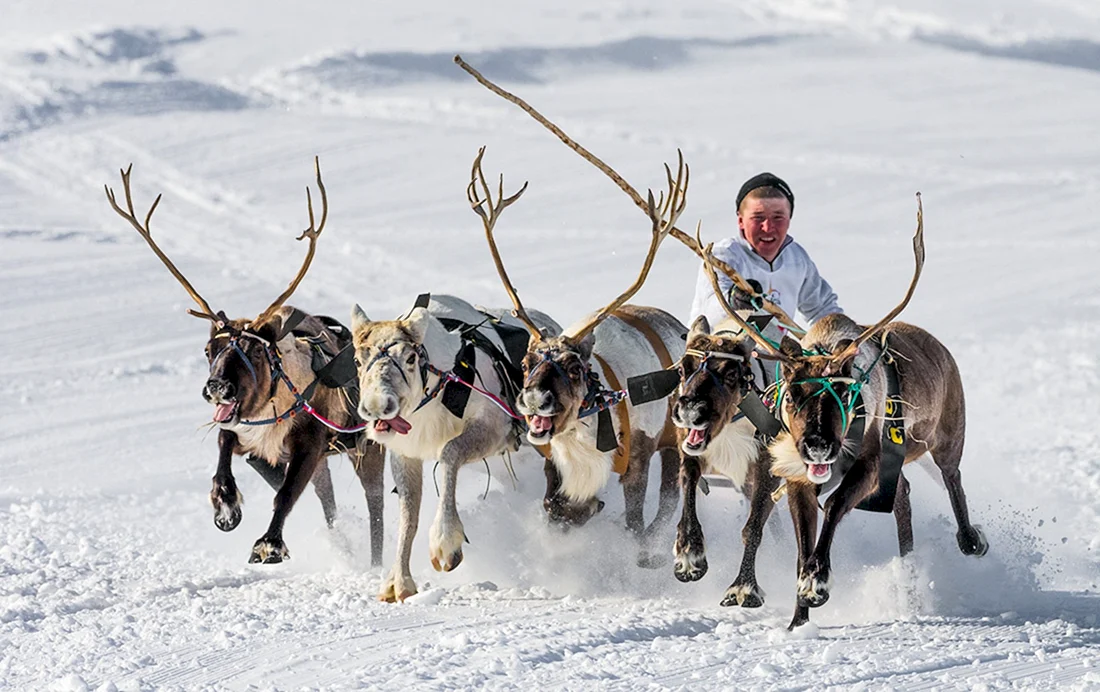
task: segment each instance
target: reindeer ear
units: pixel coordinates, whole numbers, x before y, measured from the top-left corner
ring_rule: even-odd
[[[838,361],[830,362],[827,368],[826,375],[845,375],[850,371],[856,355],[858,354],[858,348],[854,352],[842,361]],[[833,352],[837,354],[843,353],[853,343],[853,339],[842,339],[833,347]]]
[[[355,304],[351,311],[351,327],[353,333],[358,333],[369,325],[371,321],[359,304]]]
[[[581,341],[576,344],[576,348],[581,358],[586,361],[590,359],[593,350],[595,337],[594,332],[589,332]]]
[[[782,353],[793,358],[801,358],[803,355],[803,351],[799,342],[788,335],[784,335],[780,345],[780,349]]]
[[[423,344],[429,324],[430,314],[424,307],[416,307],[410,313],[408,317],[401,322],[410,332],[414,340],[418,343]]]
[[[711,328],[708,320],[705,315],[699,315],[691,324],[687,338],[689,342],[696,336],[701,335],[709,335],[711,332]]]
[[[253,332],[273,345],[277,342],[282,331],[283,320],[280,315],[276,315],[259,326]]]

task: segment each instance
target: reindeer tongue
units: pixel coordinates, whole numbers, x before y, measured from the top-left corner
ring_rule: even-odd
[[[221,403],[217,404],[213,415],[213,421],[218,423],[228,421],[232,416],[237,402],[231,402],[229,403]]]
[[[412,426],[406,420],[399,416],[395,416],[394,418],[386,420],[378,420],[375,424],[375,430],[378,432],[385,432],[390,430],[403,435],[408,433]]]
[[[690,429],[686,440],[688,444],[694,447],[701,445],[705,441],[706,435],[706,431],[703,429]]]
[[[529,423],[529,427],[532,433],[539,436],[552,428],[552,421],[550,417],[535,415],[530,417]]]
[[[811,476],[820,477],[827,476],[830,472],[830,465],[826,464],[809,464],[809,472]]]

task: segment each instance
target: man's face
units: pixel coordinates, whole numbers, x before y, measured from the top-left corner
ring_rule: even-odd
[[[770,263],[777,256],[786,238],[790,221],[790,203],[784,198],[745,199],[738,215],[739,227],[743,236],[758,255]]]

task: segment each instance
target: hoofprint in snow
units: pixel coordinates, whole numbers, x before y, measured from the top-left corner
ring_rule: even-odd
[[[1100,508],[1100,387],[1097,237],[1100,13],[1086,3],[1019,0],[974,3],[741,1],[596,7],[573,0],[534,10],[344,4],[339,10],[199,2],[169,7],[57,1],[5,5],[0,80],[0,300],[4,317],[0,449],[0,689],[596,688],[683,687],[1099,688],[1100,684]],[[655,168],[681,146],[694,171],[686,218],[701,218],[708,240],[734,233],[732,195],[741,180],[763,169],[782,174],[799,195],[792,233],[808,248],[854,318],[873,321],[903,288],[910,269],[911,194],[924,193],[929,260],[906,319],[944,340],[959,363],[969,407],[963,469],[971,512],[994,548],[981,561],[958,554],[948,502],[931,474],[911,475],[916,551],[900,560],[891,517],[856,513],[842,523],[833,551],[833,596],[809,626],[787,634],[795,587],[793,536],[785,509],[773,513],[758,558],[758,577],[769,598],[759,611],[717,606],[736,571],[747,504],[731,489],[715,487],[698,501],[711,572],[695,584],[636,567],[618,489],[604,491],[605,510],[581,530],[559,533],[542,518],[542,461],[526,451],[515,457],[516,481],[498,458],[462,469],[456,491],[468,543],[461,567],[442,575],[429,567],[426,531],[414,542],[411,568],[421,593],[399,607],[374,601],[384,573],[370,569],[366,504],[347,459],[331,459],[340,516],[331,532],[313,495],[306,493],[285,527],[294,558],[283,565],[248,566],[249,550],[270,516],[271,489],[238,461],[244,519],[231,534],[214,528],[207,498],[217,450],[203,399],[205,327],[183,314],[190,301],[133,231],[110,212],[100,188],[132,160],[139,199],[164,191],[154,235],[204,296],[236,315],[269,303],[301,261],[302,183],[319,153],[333,211],[313,268],[294,298],[308,311],[345,317],[357,301],[371,314],[401,315],[420,292],[452,293],[478,305],[507,304],[463,192],[478,145],[491,146],[494,169],[531,186],[497,237],[517,285],[565,325],[630,282],[645,248],[649,224],[610,183],[524,116],[475,85],[448,61],[457,50],[494,80],[515,88],[640,187],[662,185]],[[663,249],[636,303],[659,306],[684,319],[698,263],[673,245]],[[396,527],[397,503],[387,494],[386,526]]]

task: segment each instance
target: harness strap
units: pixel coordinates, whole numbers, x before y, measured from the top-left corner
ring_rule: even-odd
[[[627,406],[618,408],[618,414],[620,429],[620,443],[613,458],[613,471],[620,475],[626,472],[630,457],[631,445],[631,428]],[[615,391],[621,390],[619,380],[607,362],[599,354],[592,353],[593,356],[601,367],[609,385]],[[609,413],[605,408],[600,414],[599,426],[605,419],[609,422]]]
[[[638,331],[644,336],[657,357],[663,372],[667,372],[672,376],[668,376],[666,381],[671,384],[674,378],[675,383],[669,393],[679,384],[678,372],[671,370],[674,361],[663,340],[653,327],[647,322],[630,313],[622,311],[616,311],[613,315]],[[672,439],[672,445],[675,447],[676,429],[669,415],[666,420],[666,424],[660,439],[663,444]],[[631,383],[628,377],[628,388]]]
[[[622,311],[616,311],[613,315],[643,335],[656,355],[662,368],[668,368],[672,365],[673,360],[663,340],[650,324],[630,313]]]

